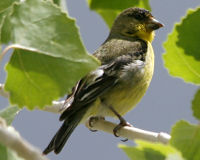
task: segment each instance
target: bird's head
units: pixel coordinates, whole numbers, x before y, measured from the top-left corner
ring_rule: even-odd
[[[154,30],[156,30],[164,26],[163,25],[163,24],[158,21],[154,18],[150,12],[144,9],[138,8],[129,8],[125,10],[115,19],[115,20],[113,25],[111,29],[111,33],[118,34],[125,36],[132,37],[138,37],[144,40],[151,42],[154,38]]]

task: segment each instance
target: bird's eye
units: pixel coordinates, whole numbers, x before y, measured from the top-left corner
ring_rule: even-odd
[[[133,31],[127,31],[126,34],[131,35],[135,34],[134,33]]]

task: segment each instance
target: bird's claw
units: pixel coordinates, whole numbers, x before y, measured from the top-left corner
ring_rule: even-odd
[[[97,121],[101,119],[105,120],[105,118],[101,116],[93,116],[89,118],[89,127],[92,128],[93,127],[93,123],[96,121]],[[95,132],[99,130],[88,129],[93,132]]]
[[[88,129],[92,132],[97,132],[99,130]]]
[[[121,141],[124,142],[128,141],[128,138],[124,138],[126,139],[122,139]]]
[[[121,118],[121,122],[113,129],[113,132],[114,136],[119,137],[119,135],[117,135],[118,130],[119,130],[124,127],[127,126],[132,127],[132,125],[124,120],[125,119],[122,120]],[[128,140],[129,139],[124,139],[126,140],[121,140],[124,142]]]

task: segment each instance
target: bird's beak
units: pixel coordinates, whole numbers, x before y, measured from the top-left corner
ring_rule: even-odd
[[[162,27],[164,27],[164,25],[154,18],[153,17],[151,18],[150,19],[147,23],[146,25],[147,29],[147,30],[151,31],[156,30]]]

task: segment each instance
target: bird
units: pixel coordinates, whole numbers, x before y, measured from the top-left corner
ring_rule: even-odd
[[[63,108],[65,108],[61,114],[59,120],[64,122],[63,123],[60,128],[52,139],[49,144],[43,152],[43,154],[49,154],[52,150],[56,154],[60,153],[68,139],[76,127],[90,118],[99,118],[112,117],[117,118],[121,121],[113,130],[114,135],[117,136],[116,134],[117,130],[124,126],[129,125],[125,119],[122,116],[134,108],[144,95],[149,86],[153,75],[154,67],[154,52],[151,43],[154,39],[155,33],[154,31],[164,26],[164,25],[154,18],[148,10],[142,8],[132,7],[121,12],[116,18],[112,26],[109,34],[107,38],[104,42],[93,54],[101,63],[101,64],[96,70],[92,71],[80,80],[79,80],[66,99]]]

